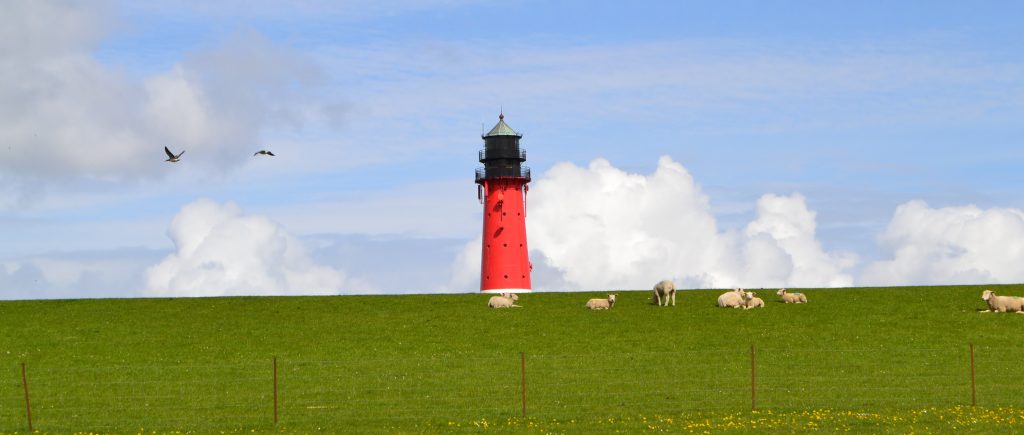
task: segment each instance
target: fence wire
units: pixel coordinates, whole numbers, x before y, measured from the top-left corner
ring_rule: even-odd
[[[826,349],[738,348],[608,354],[538,354],[489,356],[435,355],[425,357],[321,360],[277,360],[276,410],[280,425],[291,427],[313,426],[325,422],[378,422],[383,428],[390,422],[408,420],[431,422],[521,416],[523,408],[523,364],[525,360],[526,406],[528,417],[562,419],[645,413],[762,409],[857,409],[971,405],[972,395],[970,352],[964,348]],[[27,366],[33,428],[44,431],[128,431],[157,429],[203,431],[227,428],[269,428],[275,425],[274,367],[270,358],[264,363],[180,365],[133,364],[90,367]],[[1024,406],[1024,384],[1005,381],[1024,360],[1024,349],[975,346],[975,392],[979,406]],[[27,417],[20,365],[0,380],[0,432],[27,430]]]

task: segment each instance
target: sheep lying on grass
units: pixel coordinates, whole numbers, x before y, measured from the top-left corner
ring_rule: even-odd
[[[783,288],[777,291],[777,295],[781,296],[784,303],[807,303],[807,299],[805,295],[801,293],[788,293],[786,289]]]
[[[668,280],[664,280],[654,285],[653,298],[653,302],[659,306],[668,306],[670,300],[672,306],[675,306],[675,300],[676,292],[673,281]]]
[[[722,307],[739,308],[744,307],[746,303],[745,298],[745,292],[741,289],[738,288],[720,295],[717,302],[717,307]]]
[[[761,298],[757,297],[755,293],[751,292],[745,292],[745,304],[744,309],[757,308],[762,308],[765,306],[764,302]]]
[[[591,299],[586,303],[586,307],[592,310],[605,310],[609,309],[614,306],[616,295],[610,294],[607,299]]]
[[[521,307],[521,306],[513,304],[518,300],[518,296],[516,294],[508,293],[503,293],[499,296],[494,296],[490,298],[488,303],[488,307],[495,308],[504,308]]]
[[[989,307],[989,309],[983,312],[1015,312],[1019,314],[1024,314],[1024,298],[1012,296],[999,296],[990,290],[983,290],[982,299],[986,301]]]

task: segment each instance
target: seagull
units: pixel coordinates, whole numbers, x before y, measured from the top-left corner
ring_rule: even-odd
[[[174,163],[179,161],[181,156],[185,151],[184,150],[180,153],[176,155],[174,155],[165,145],[165,152],[169,158],[165,161]]]
[[[276,155],[271,152],[266,150],[261,150],[255,153],[254,152],[254,156],[259,155],[265,155],[274,156]]]

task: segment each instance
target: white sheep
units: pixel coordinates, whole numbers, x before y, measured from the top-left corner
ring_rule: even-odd
[[[761,298],[757,297],[755,293],[751,292],[745,292],[745,304],[744,309],[758,308],[762,308],[765,306],[764,302]]]
[[[607,299],[591,299],[586,303],[586,307],[592,310],[599,310],[603,309],[605,310],[609,309],[613,307],[616,299],[616,295],[610,294]]]
[[[984,312],[1015,312],[1019,314],[1024,314],[1024,298],[1012,296],[999,296],[990,290],[983,290],[982,299],[986,301],[990,309]]]
[[[740,308],[745,306],[745,293],[742,289],[738,288],[720,295],[717,302],[718,307]]]
[[[788,293],[786,289],[782,288],[777,291],[777,295],[781,296],[784,303],[807,303],[807,299],[805,295],[801,293]]]
[[[518,299],[518,295],[511,293],[503,293],[499,296],[494,296],[490,298],[488,303],[488,307],[495,308],[503,308],[522,307],[514,304]]]
[[[675,300],[676,292],[673,281],[668,280],[664,280],[654,285],[653,296],[653,302],[659,306],[668,306],[670,300],[672,306],[675,306]]]

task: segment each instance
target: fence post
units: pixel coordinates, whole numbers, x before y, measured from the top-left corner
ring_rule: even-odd
[[[971,380],[972,402],[972,407],[976,405],[976,391],[975,376],[974,347],[973,343],[970,343],[970,366]]]
[[[278,422],[278,390],[277,367],[277,359],[275,356],[273,359],[273,394],[274,416],[274,424],[276,425]]]
[[[23,384],[25,399],[26,411],[29,431],[33,433],[33,427],[32,422],[30,402],[29,389],[27,381],[26,368],[25,364],[23,361],[21,364],[21,368]]]
[[[751,401],[752,411],[756,410],[756,352],[755,345],[751,343]]]
[[[527,414],[526,395],[526,373],[525,356],[525,352],[520,352],[521,360],[521,387],[522,417],[526,418]]]

